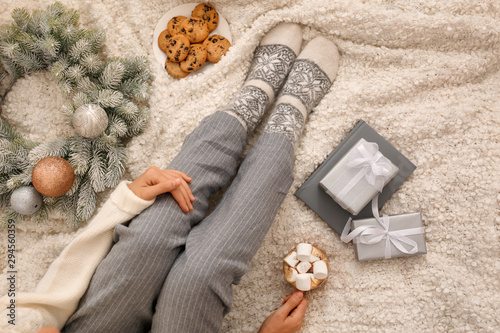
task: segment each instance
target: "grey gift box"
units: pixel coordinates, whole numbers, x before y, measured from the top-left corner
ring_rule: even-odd
[[[334,230],[340,235],[347,221],[351,214],[345,210],[337,203],[320,187],[319,183],[333,167],[351,148],[355,144],[362,138],[378,144],[380,152],[399,168],[399,172],[392,180],[387,183],[379,197],[379,209],[410,175],[417,167],[365,122],[361,120],[357,124],[347,136],[334,150],[326,159],[308,178],[296,192],[295,195],[300,199],[331,227]],[[370,205],[368,203],[356,217],[359,218],[367,218],[373,216]]]
[[[378,259],[385,259],[386,237],[376,244],[364,244],[359,241],[359,235],[354,240],[354,248],[359,261]],[[405,230],[415,228],[423,228],[421,213],[410,213],[408,214],[404,214],[388,216],[390,222],[388,231],[394,231]],[[391,243],[391,258],[422,254],[426,254],[425,232],[419,234],[405,236],[417,243],[417,252],[413,254],[407,254],[402,252]],[[380,227],[379,222],[374,218],[366,218],[368,219],[354,220],[352,222],[352,230],[362,226],[369,226]],[[406,249],[409,246],[404,245]]]

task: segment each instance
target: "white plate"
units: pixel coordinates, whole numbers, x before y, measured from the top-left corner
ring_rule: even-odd
[[[167,26],[170,19],[175,16],[180,16],[191,17],[192,11],[199,3],[188,3],[176,7],[170,10],[160,19],[155,28],[153,38],[153,44],[152,46],[155,57],[159,64],[164,68],[166,59],[167,59],[166,54],[159,48],[158,43],[158,38],[161,32],[168,28]],[[229,26],[225,18],[219,13],[219,22],[216,28],[209,35],[217,34],[223,36],[228,39],[231,44],[232,42],[231,35],[230,31]],[[207,61],[200,69],[193,73],[199,73],[214,64]]]

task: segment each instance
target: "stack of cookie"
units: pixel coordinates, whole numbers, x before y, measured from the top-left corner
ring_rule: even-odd
[[[206,61],[214,63],[218,62],[227,51],[231,45],[229,41],[224,37],[219,35],[208,35],[217,27],[219,20],[219,15],[213,6],[209,4],[204,3],[196,6],[192,12],[191,17],[175,16],[168,22],[167,29],[161,32],[159,36],[158,43],[159,48],[166,53],[167,59],[165,63],[165,68],[170,75],[176,78],[183,78],[202,67]]]

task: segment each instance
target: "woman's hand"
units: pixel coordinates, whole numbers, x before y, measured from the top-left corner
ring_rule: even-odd
[[[195,199],[188,184],[192,179],[184,173],[176,170],[168,170],[161,169],[155,166],[151,166],[141,175],[131,183],[128,186],[135,195],[145,200],[151,200],[160,194],[170,192],[181,208],[184,212],[188,212],[194,209],[192,203]]]
[[[308,301],[304,297],[304,293],[296,289],[293,294],[287,296],[284,301],[282,306],[279,308],[266,319],[259,330],[259,333],[290,333],[300,331],[302,324],[304,318]]]

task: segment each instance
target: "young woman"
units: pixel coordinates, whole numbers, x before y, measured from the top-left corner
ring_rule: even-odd
[[[21,294],[17,297],[18,324],[33,323],[35,329],[50,324],[65,332],[221,332],[224,315],[229,311],[232,301],[232,285],[237,283],[249,268],[249,263],[267,232],[293,180],[294,147],[301,135],[306,117],[329,89],[337,73],[339,56],[336,45],[321,36],[311,40],[300,53],[303,35],[299,25],[282,22],[265,35],[256,51],[250,72],[241,90],[226,108],[209,116],[185,139],[182,149],[165,171],[153,166],[133,182],[122,182],[82,233],[75,238],[54,262],[34,292]],[[284,305],[266,319],[260,332],[294,332],[300,329],[308,303],[301,292],[297,291],[285,299]],[[247,135],[256,128],[268,107],[275,103],[262,134],[238,167],[238,162],[246,143]],[[213,212],[206,216],[210,198],[234,177]]]

